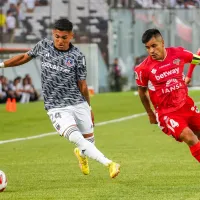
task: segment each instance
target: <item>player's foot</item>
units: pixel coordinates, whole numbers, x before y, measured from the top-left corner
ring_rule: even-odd
[[[88,175],[89,173],[89,169],[88,158],[86,157],[81,157],[80,152],[78,148],[76,148],[75,147],[74,152],[79,162],[79,166],[81,170],[84,175]]]
[[[115,178],[120,172],[120,165],[118,164],[119,163],[111,162],[108,167],[109,167],[109,171],[110,175],[111,178]]]

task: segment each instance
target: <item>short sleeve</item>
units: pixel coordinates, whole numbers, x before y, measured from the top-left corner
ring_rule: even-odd
[[[136,83],[138,86],[147,87],[148,85],[148,79],[147,74],[144,69],[145,68],[136,67],[135,70],[135,77]]]
[[[77,76],[78,80],[85,80],[87,75],[86,63],[85,56],[79,56],[77,62]]]
[[[181,47],[179,48],[181,51],[181,56],[185,62],[186,63],[191,63],[193,58],[193,53]]]
[[[26,53],[33,58],[34,58],[38,56],[41,50],[42,42],[43,41],[39,41],[31,50]]]

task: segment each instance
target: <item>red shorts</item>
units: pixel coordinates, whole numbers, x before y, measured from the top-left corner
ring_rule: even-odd
[[[189,96],[186,102],[183,107],[182,106],[179,110],[159,116],[159,113],[157,113],[157,115],[158,125],[165,134],[173,136],[177,141],[180,141],[180,135],[182,132],[184,128],[188,127],[193,131],[200,131],[200,113],[198,109],[194,104],[194,102]]]

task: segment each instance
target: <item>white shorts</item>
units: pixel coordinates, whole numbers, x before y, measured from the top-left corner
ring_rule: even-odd
[[[72,106],[68,106],[63,108],[55,108],[51,109],[46,113],[48,114],[53,125],[57,132],[62,136],[63,134],[70,126],[77,125],[78,128],[81,133],[84,134],[93,133],[93,125],[91,117],[91,113],[90,108],[87,102],[85,102],[80,104]]]

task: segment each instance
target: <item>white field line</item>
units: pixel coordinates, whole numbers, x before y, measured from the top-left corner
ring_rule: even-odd
[[[17,138],[8,140],[0,141],[0,145],[2,144],[16,142],[20,141],[29,140],[40,138],[53,135],[58,134],[57,132],[49,132],[51,133],[46,133],[34,136],[27,137],[23,138]],[[139,118],[138,117],[146,115],[146,113],[138,113],[140,114],[136,114],[129,116],[116,119],[103,122],[96,123],[95,126],[95,127],[97,126],[101,126],[113,123],[124,121],[135,118]],[[200,102],[196,102],[195,104],[197,105],[200,104]]]
[[[53,135],[58,134],[57,132],[49,132],[51,133],[46,133],[34,136],[27,137],[23,138],[17,138],[8,140],[0,141],[0,145],[2,144],[15,142],[19,141],[30,140],[38,138],[40,138]],[[135,118],[146,115],[146,113],[138,113],[140,114],[136,114],[129,116],[116,119],[103,122],[96,123],[95,126],[96,128],[96,126],[100,126],[107,125],[107,124],[119,122]]]

